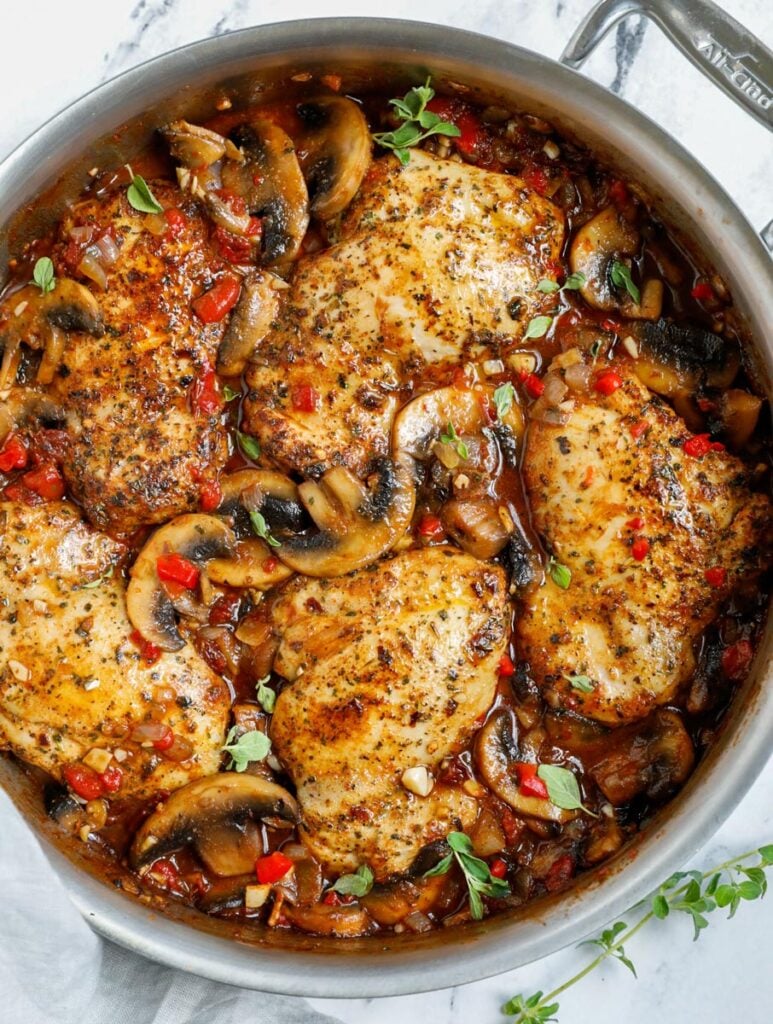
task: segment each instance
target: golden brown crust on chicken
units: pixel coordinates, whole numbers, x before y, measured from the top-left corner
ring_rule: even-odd
[[[524,463],[524,475],[535,527],[558,562],[571,569],[571,584],[563,590],[550,578],[528,590],[517,626],[519,651],[539,685],[575,711],[611,724],[635,720],[670,700],[695,669],[693,644],[740,581],[759,573],[766,559],[761,549],[771,522],[768,498],[750,490],[747,469],[739,459],[720,449],[695,458],[681,447],[690,434],[674,412],[641,384],[627,363],[614,366],[624,383],[607,398],[595,391],[575,397],[575,408],[564,427],[534,421],[529,428]],[[573,688],[567,676],[587,675],[594,686],[588,694]],[[713,587],[704,574],[711,566],[726,569],[726,582]]]
[[[406,552],[348,577],[328,581],[300,579],[290,582],[273,606],[273,624],[282,637],[274,668],[291,682],[278,697],[271,730],[276,753],[294,780],[302,810],[304,841],[327,869],[338,874],[368,862],[378,879],[406,870],[422,846],[456,828],[470,828],[477,813],[476,801],[459,788],[437,784],[428,797],[415,796],[400,784],[404,770],[422,765],[434,771],[444,758],[461,750],[494,698],[497,665],[507,641],[506,581],[501,570],[447,546]]]
[[[245,404],[245,428],[259,438],[265,454],[282,467],[310,474],[341,463],[362,476],[373,457],[388,454],[390,428],[397,408],[399,390],[411,373],[427,363],[490,358],[522,337],[526,325],[546,300],[535,287],[559,254],[563,238],[563,215],[550,201],[528,190],[520,179],[445,160],[415,149],[406,168],[391,156],[375,162],[342,223],[336,245],[299,261],[279,324],[263,342],[248,376],[250,391]],[[319,397],[316,411],[306,411],[296,400],[298,388],[314,387]]]
[[[70,443],[63,469],[71,492],[94,524],[116,535],[128,534],[141,525],[157,523],[198,507],[201,478],[215,474],[228,456],[225,436],[217,415],[196,414],[191,408],[189,387],[204,367],[213,365],[224,324],[205,325],[197,320],[190,303],[211,284],[213,267],[221,266],[209,241],[209,227],[197,206],[169,184],[153,182],[154,193],[164,207],[184,207],[185,223],[176,236],[154,234],[147,226],[147,217],[129,206],[125,189],[80,203],[73,212],[76,225],[93,228],[95,236],[111,228],[120,254],[107,273],[108,288],[104,293],[88,285],[98,302],[105,325],[102,337],[72,333],[48,394],[64,408]],[[64,244],[52,254],[57,268],[64,267]]]
[[[0,589],[4,598],[0,612],[0,746],[59,778],[64,765],[81,759],[93,748],[129,751],[129,756],[119,764],[124,777],[120,795],[148,795],[161,788],[175,788],[198,776],[218,770],[230,699],[226,685],[203,663],[190,644],[175,654],[164,654],[150,667],[130,639],[132,628],[125,613],[124,584],[115,568],[127,554],[123,546],[83,523],[74,506],[60,501],[33,508],[8,502],[0,504]],[[193,755],[179,765],[127,739],[131,727],[151,718],[164,723],[193,746]],[[163,708],[157,701],[164,694]]]

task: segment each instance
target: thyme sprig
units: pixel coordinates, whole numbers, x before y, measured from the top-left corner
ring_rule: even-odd
[[[601,951],[577,973],[548,993],[536,992],[529,996],[516,995],[502,1006],[502,1013],[515,1019],[511,1024],[548,1024],[556,1021],[560,1005],[557,998],[610,958],[618,960],[636,976],[635,966],[625,951],[625,946],[651,920],[663,920],[673,912],[684,913],[692,920],[695,941],[709,923],[708,915],[717,909],[729,908],[728,917],[733,917],[742,902],[763,898],[767,889],[766,870],[773,865],[773,843],[737,856],[703,873],[699,871],[675,872],[657,890],[631,910],[647,908],[637,922],[630,926],[624,921],[619,921],[601,933],[599,937],[580,944],[599,947]],[[760,858],[755,865],[745,864],[753,857]]]

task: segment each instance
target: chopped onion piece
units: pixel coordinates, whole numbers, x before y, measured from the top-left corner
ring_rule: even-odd
[[[589,388],[590,379],[593,368],[583,363],[578,363],[568,367],[565,372],[564,378],[566,383],[571,390],[578,392],[586,392]]]
[[[544,379],[544,383],[545,387],[543,396],[546,403],[552,405],[558,405],[565,397],[568,392],[568,388],[564,382],[557,374],[549,373]]]
[[[102,291],[106,291],[108,286],[107,278],[105,270],[95,253],[95,247],[91,247],[85,251],[77,268],[77,272],[93,281]]]

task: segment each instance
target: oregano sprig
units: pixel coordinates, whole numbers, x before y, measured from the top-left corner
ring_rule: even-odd
[[[603,931],[598,938],[580,944],[597,946],[601,951],[578,972],[548,993],[536,992],[529,996],[516,995],[502,1006],[502,1013],[514,1018],[512,1024],[547,1024],[558,1020],[557,1015],[560,1007],[557,998],[607,960],[616,959],[636,976],[635,966],[625,951],[626,944],[651,920],[663,920],[673,912],[686,914],[693,921],[694,941],[709,924],[708,915],[719,908],[729,908],[728,918],[734,915],[742,901],[752,901],[763,897],[767,889],[766,871],[773,866],[773,843],[739,855],[703,873],[698,871],[678,872],[669,877],[661,886],[634,909],[647,909],[632,927],[621,920]],[[749,865],[747,861],[758,856],[757,863]]]
[[[427,105],[435,95],[428,77],[424,85],[412,88],[403,98],[389,100],[398,119],[402,122],[399,127],[392,131],[373,134],[373,139],[379,146],[392,150],[403,165],[408,165],[410,158],[409,150],[433,135],[444,135],[450,137],[458,137],[461,133],[460,129],[450,122],[445,121],[437,114],[427,109]]]

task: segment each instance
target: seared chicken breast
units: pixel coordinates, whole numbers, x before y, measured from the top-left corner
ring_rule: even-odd
[[[739,459],[715,446],[703,453],[685,442],[691,437],[682,420],[639,381],[628,364],[620,362],[613,366],[622,384],[606,397],[593,388],[585,395],[574,394],[574,410],[565,426],[531,422],[524,460],[524,476],[536,529],[557,562],[569,569],[572,577],[565,590],[549,576],[527,593],[517,624],[518,649],[540,686],[572,709],[611,725],[631,721],[670,701],[695,669],[694,643],[741,580],[747,582],[764,567],[763,544],[769,539],[770,505],[766,497],[750,490],[747,469]],[[589,677],[590,693],[571,685],[575,676]]]
[[[447,546],[410,551],[344,578],[327,581],[299,579],[290,582],[273,607],[273,625],[282,638],[273,667],[290,682],[278,696],[271,731],[275,752],[293,779],[303,815],[302,830],[308,848],[331,873],[342,873],[368,862],[378,879],[407,870],[422,846],[456,828],[469,828],[476,818],[476,801],[462,790],[437,782],[427,796],[409,791],[402,780],[407,769],[424,767],[437,776],[440,761],[462,749],[493,700],[498,666],[507,639],[506,584],[502,570]]]
[[[164,653],[150,666],[130,638],[132,628],[125,613],[124,585],[116,568],[127,553],[122,545],[84,523],[73,505],[59,501],[36,507],[7,502],[0,504],[0,590],[4,596],[0,610],[0,746],[60,779],[63,766],[80,760],[94,748],[107,752],[107,761],[122,770],[121,795],[149,795],[160,788],[173,789],[200,775],[218,771],[230,700],[226,684],[208,668],[190,645],[173,654]],[[132,728],[146,721],[163,722],[193,749],[190,757],[177,763],[165,758],[151,747],[130,741]]]
[[[116,535],[128,534],[143,525],[162,522],[176,514],[198,508],[201,480],[215,475],[227,457],[227,444],[218,411],[197,410],[193,391],[213,364],[224,324],[203,324],[196,318],[190,303],[213,283],[213,267],[221,266],[209,241],[208,223],[197,207],[169,184],[154,183],[155,197],[167,208],[183,207],[182,215],[167,232],[150,230],[149,217],[130,207],[125,189],[81,202],[73,212],[74,222],[96,240],[108,233],[118,252],[114,263],[106,269],[106,291],[88,284],[98,306],[101,323],[95,333],[70,331],[47,393],[63,414],[69,441],[63,471],[71,492],[94,524]],[[20,305],[17,293],[11,295],[0,310],[0,334],[11,327]],[[64,244],[51,255],[63,274],[69,248]],[[69,326],[78,321],[77,310],[69,313]]]
[[[547,300],[535,287],[560,252],[564,236],[563,215],[551,202],[528,189],[522,180],[413,150],[405,168],[392,156],[376,161],[339,227],[337,244],[299,261],[279,321],[262,342],[247,377],[250,390],[245,403],[245,429],[259,438],[265,454],[281,467],[313,476],[338,463],[363,476],[373,457],[389,454],[389,431],[398,403],[398,392],[413,373],[430,363],[494,358],[521,338],[530,319]]]

